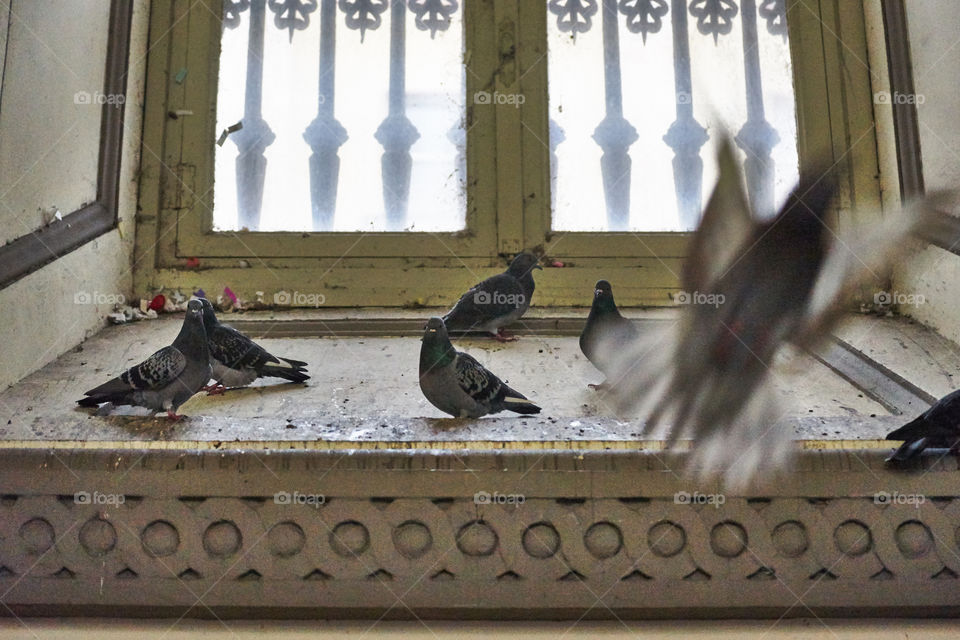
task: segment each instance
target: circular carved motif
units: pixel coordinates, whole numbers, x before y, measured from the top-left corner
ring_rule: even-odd
[[[176,552],[179,547],[180,541],[178,530],[170,522],[163,520],[157,520],[148,524],[141,533],[141,542],[146,552],[153,557],[163,557],[171,555]]]
[[[357,521],[345,521],[336,525],[330,535],[329,541],[332,549],[339,555],[343,557],[357,556],[365,552],[370,547],[370,535],[366,527]]]
[[[804,554],[809,549],[809,539],[806,528],[801,522],[791,520],[783,522],[776,526],[772,533],[772,540],[775,547],[780,554],[789,558],[795,558]]]
[[[864,524],[856,520],[847,520],[839,525],[834,532],[834,540],[839,550],[846,555],[852,557],[860,556],[870,551],[873,546],[872,535],[869,528]]]
[[[671,557],[676,555],[682,551],[686,544],[686,534],[683,528],[674,522],[665,520],[654,524],[648,531],[648,544],[652,552],[656,555],[662,557]]]
[[[456,536],[458,549],[466,555],[478,557],[491,555],[497,547],[498,537],[495,531],[486,523],[481,520],[474,520],[461,527]]]
[[[236,524],[227,520],[220,520],[210,525],[203,534],[203,546],[209,555],[219,558],[226,558],[236,553],[242,546],[242,535]]]
[[[534,558],[543,559],[551,557],[556,553],[560,546],[560,537],[555,527],[551,524],[547,522],[538,522],[527,527],[522,536],[522,544],[525,551]]]
[[[394,545],[400,554],[409,559],[417,558],[425,554],[432,547],[433,538],[429,529],[423,522],[408,520],[396,527],[392,534]]]
[[[55,534],[54,529],[47,520],[40,518],[34,518],[22,524],[19,530],[19,534],[25,545],[26,550],[32,554],[41,554],[45,552],[53,545],[55,538]]]
[[[895,537],[898,548],[905,557],[912,559],[922,557],[928,554],[933,547],[933,537],[928,527],[920,521],[914,520],[903,522],[896,530]]]
[[[746,549],[747,543],[747,534],[743,526],[738,523],[731,521],[725,521],[717,524],[712,528],[710,535],[710,544],[713,551],[718,555],[725,558],[733,558],[738,556]]]
[[[305,545],[306,537],[302,528],[294,522],[290,521],[284,521],[274,525],[269,531],[267,537],[269,550],[272,555],[282,558],[288,558],[296,555],[301,552]]]
[[[79,534],[79,538],[81,545],[88,554],[92,556],[104,556],[115,548],[117,540],[116,528],[109,522],[99,518],[92,518],[85,523],[81,528]]]
[[[591,554],[598,559],[606,559],[614,556],[619,552],[623,545],[623,536],[618,526],[606,521],[593,523],[587,530],[584,535],[584,545]]]

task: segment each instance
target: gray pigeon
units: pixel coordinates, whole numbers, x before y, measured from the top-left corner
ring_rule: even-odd
[[[455,417],[477,417],[506,410],[522,414],[537,414],[542,409],[505,384],[470,355],[455,350],[449,339],[443,320],[438,317],[431,317],[428,322],[422,341],[419,366],[420,387],[425,397],[438,409]]]
[[[212,376],[217,385],[204,388],[211,394],[221,393],[228,387],[243,387],[261,377],[276,377],[299,383],[309,379],[305,368],[307,363],[301,361],[275,357],[233,327],[220,323],[216,316],[212,303],[205,298],[199,298],[203,308],[203,322],[207,338],[212,369]]]
[[[960,389],[945,396],[914,420],[888,434],[886,440],[897,440],[905,442],[886,460],[892,464],[902,464],[917,458],[925,448],[949,448],[956,454],[960,448]]]
[[[132,405],[145,407],[155,412],[166,411],[168,416],[175,421],[181,418],[175,410],[202,388],[211,377],[209,354],[202,318],[202,304],[197,300],[191,300],[188,304],[186,315],[180,332],[172,344],[156,352],[141,363],[129,369],[115,378],[85,393],[85,397],[76,401],[80,406],[91,407],[107,402],[117,405]]]
[[[639,332],[635,324],[621,315],[616,305],[610,283],[604,279],[596,282],[591,310],[579,339],[579,344],[582,352],[593,365],[607,376],[607,381],[599,385],[588,385],[595,389],[603,388],[616,373],[623,351],[637,341]]]
[[[521,318],[529,307],[535,288],[535,284],[532,274],[532,269],[542,269],[535,255],[528,253],[520,253],[513,260],[505,272],[491,277],[477,284],[465,293],[454,306],[442,319],[450,332],[465,332],[469,331],[490,332],[499,340],[504,341],[511,339],[501,328]]]

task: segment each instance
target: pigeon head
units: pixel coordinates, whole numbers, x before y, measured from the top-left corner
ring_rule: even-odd
[[[517,255],[512,261],[507,271],[509,273],[518,279],[531,274],[533,269],[543,269],[538,263],[538,257],[528,252],[524,252]]]
[[[203,311],[203,306],[199,299],[193,299],[188,302],[187,309],[187,316],[200,316]]]
[[[447,338],[447,331],[443,319],[439,317],[431,317],[428,321],[425,327],[424,339],[431,338],[443,339]]]
[[[612,292],[612,288],[609,282],[605,280],[599,280],[595,285],[593,305],[601,309],[615,309],[616,307]]]
[[[456,352],[449,339],[444,322],[440,317],[431,317],[426,325],[422,341],[419,369],[421,375],[447,365],[455,358]]]
[[[200,302],[202,306],[202,315],[204,324],[206,329],[210,329],[216,326],[218,322],[213,305],[207,298],[199,298],[195,300]]]

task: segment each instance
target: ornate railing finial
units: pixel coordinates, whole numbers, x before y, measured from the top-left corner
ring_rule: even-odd
[[[408,7],[415,16],[415,26],[422,31],[430,30],[432,40],[438,31],[446,31],[451,24],[452,16],[457,10],[459,5],[457,0],[407,0]]]
[[[388,0],[339,0],[338,6],[340,10],[346,14],[346,24],[348,28],[360,31],[362,43],[367,29],[376,30],[382,23],[381,14],[385,12],[389,6]]]
[[[310,14],[317,9],[317,0],[270,0],[268,7],[275,14],[274,23],[279,29],[289,29],[289,37],[291,41],[295,30],[305,30],[309,24]]]
[[[712,35],[716,44],[719,35],[725,35],[731,32],[734,18],[738,12],[737,6],[733,0],[694,0],[690,5],[689,11],[691,15],[697,18],[697,27],[699,32],[704,35]]]
[[[619,11],[626,16],[626,27],[632,33],[640,33],[645,44],[648,33],[658,33],[662,27],[662,20],[669,10],[666,0],[619,0]]]

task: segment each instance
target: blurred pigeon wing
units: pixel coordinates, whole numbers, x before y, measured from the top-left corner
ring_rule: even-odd
[[[835,239],[811,295],[801,331],[795,341],[799,346],[810,347],[830,333],[845,313],[844,303],[860,288],[872,281],[879,284],[886,275],[891,264],[908,252],[912,245],[908,240],[911,235],[930,241],[952,226],[948,224],[949,214],[942,213],[955,197],[955,192],[936,192],[917,200],[891,215],[873,229],[865,232],[862,227]]]
[[[718,154],[719,176],[718,182],[705,209],[699,226],[691,241],[687,258],[684,263],[682,281],[689,293],[705,290],[728,269],[736,254],[743,246],[753,227],[749,206],[742,184],[742,176],[735,152],[729,139],[725,138],[721,143]]]

